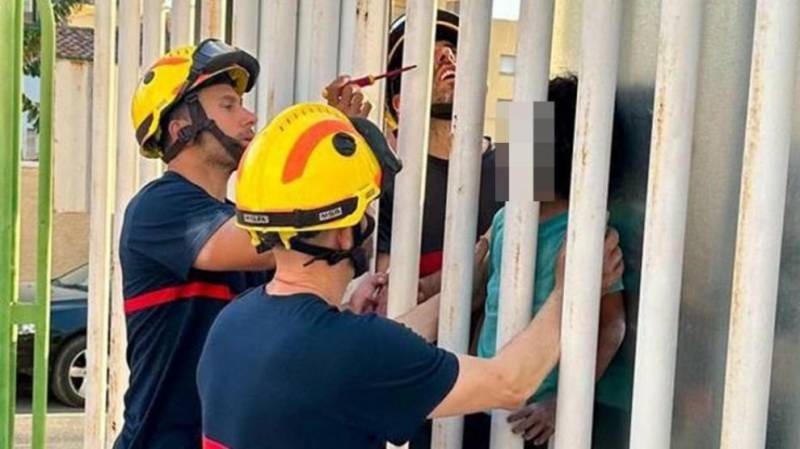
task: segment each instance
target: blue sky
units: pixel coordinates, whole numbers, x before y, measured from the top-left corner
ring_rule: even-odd
[[[518,20],[520,4],[520,0],[495,0],[493,6],[493,18],[497,19]]]

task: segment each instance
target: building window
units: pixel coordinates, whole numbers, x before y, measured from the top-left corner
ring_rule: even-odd
[[[22,140],[22,161],[38,161],[39,157],[38,150],[38,134],[36,130],[26,126],[23,133]]]
[[[500,55],[500,75],[508,75],[513,76],[515,73],[515,55]]]
[[[35,0],[24,0],[24,19],[25,23],[32,23],[36,21],[36,4]]]

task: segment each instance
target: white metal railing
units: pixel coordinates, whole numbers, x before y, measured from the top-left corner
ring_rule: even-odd
[[[792,112],[800,35],[800,3],[793,0],[759,0],[756,9],[742,175],[733,283],[721,437],[721,449],[765,447],[766,440],[776,309],[792,124]]]
[[[791,0],[759,0],[756,15],[744,157],[721,447],[764,447],[790,135],[800,22],[800,4]],[[127,383],[121,281],[115,249],[123,211],[137,187],[160,174],[161,163],[140,159],[127,113],[138,76],[165,50],[165,12],[162,0],[121,0],[117,8],[110,2],[96,2],[94,51],[87,392],[84,448],[109,448],[122,424],[122,396]],[[633,449],[669,448],[689,170],[704,3],[691,0],[662,2],[645,237],[631,440]],[[600,288],[600,264],[605,221],[611,134],[617,70],[619,50],[622,1],[584,0],[578,104],[576,123],[559,390],[555,444],[558,449],[590,448]],[[232,37],[235,44],[257,55],[263,66],[257,89],[245,102],[257,111],[262,126],[280,110],[299,100],[319,100],[318,92],[343,69],[352,69],[355,76],[384,70],[389,8],[387,0],[255,0],[234,9]],[[463,353],[467,348],[480,158],[492,0],[462,2],[455,114],[457,125],[450,168],[439,335],[442,347]],[[409,0],[404,60],[419,67],[404,76],[399,151],[406,167],[397,178],[394,221],[390,315],[397,316],[415,305],[419,252],[429,121],[430,86],[436,0]],[[538,203],[507,203],[498,343],[500,347],[529,321],[535,261]],[[554,0],[528,0],[522,3],[519,35],[514,99],[528,102],[546,99],[554,9]],[[198,36],[224,36],[226,0],[173,0],[170,9],[171,47],[194,42],[195,7],[201,8]],[[461,448],[461,418],[451,418],[434,424],[434,448]],[[521,438],[510,433],[504,412],[493,412],[492,448],[521,447]],[[364,89],[375,105],[370,117],[379,123],[383,110],[383,83]],[[118,7],[119,11],[119,76],[113,50]],[[139,63],[139,16],[144,29]],[[509,258],[515,252],[522,255],[516,265]]]
[[[662,3],[655,102],[650,153],[650,162],[640,298],[630,447],[638,449],[666,449],[670,448],[679,313],[693,129],[702,23],[703,4],[695,0],[681,0]]]
[[[570,198],[564,297],[561,332],[561,357],[559,371],[555,442],[556,449],[590,449],[591,443],[596,359],[603,241],[606,227],[606,212],[613,116],[618,66],[622,0],[586,0],[583,5],[580,66]]]

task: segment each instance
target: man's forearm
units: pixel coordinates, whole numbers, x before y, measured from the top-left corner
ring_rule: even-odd
[[[439,308],[440,296],[437,294],[426,301],[416,306],[408,312],[394,320],[406,326],[429,342],[433,342],[437,340],[438,328]]]
[[[624,337],[625,331],[625,326],[623,322],[622,326],[614,324],[600,328],[598,339],[598,349],[597,356],[595,381],[599,380],[605,372],[618,350]]]
[[[501,365],[500,371],[505,373],[504,379],[525,398],[530,397],[545,377],[557,363],[560,353],[560,338],[562,295],[562,290],[554,290],[548,298],[546,303],[525,330],[520,333],[499,352],[494,361]]]
[[[600,322],[598,338],[598,344],[596,368],[596,374],[595,379],[599,380],[606,370],[619,349],[625,336],[626,326],[624,304],[624,300],[620,291],[606,295],[601,299]]]

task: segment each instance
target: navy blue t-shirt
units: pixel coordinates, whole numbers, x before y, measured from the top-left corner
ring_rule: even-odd
[[[452,389],[458,375],[458,362],[455,355],[431,345],[402,325],[373,314],[361,315],[340,311],[313,294],[270,296],[261,287],[244,294],[222,312],[211,329],[198,368],[198,386],[202,402],[205,449],[310,449],[323,448],[372,449],[383,448],[387,440],[399,445],[411,438],[430,413]]]
[[[237,294],[266,281],[265,273],[225,272],[212,272],[195,269],[192,266],[200,250],[217,229],[234,215],[234,206],[211,197],[206,191],[174,172],[166,172],[162,177],[148,184],[131,200],[126,210],[120,238],[120,256],[123,279],[123,291],[128,337],[127,358],[130,369],[130,384],[125,396],[125,424],[115,444],[115,449],[196,449],[201,447],[201,412],[195,377],[197,363],[210,326],[223,307]]]

